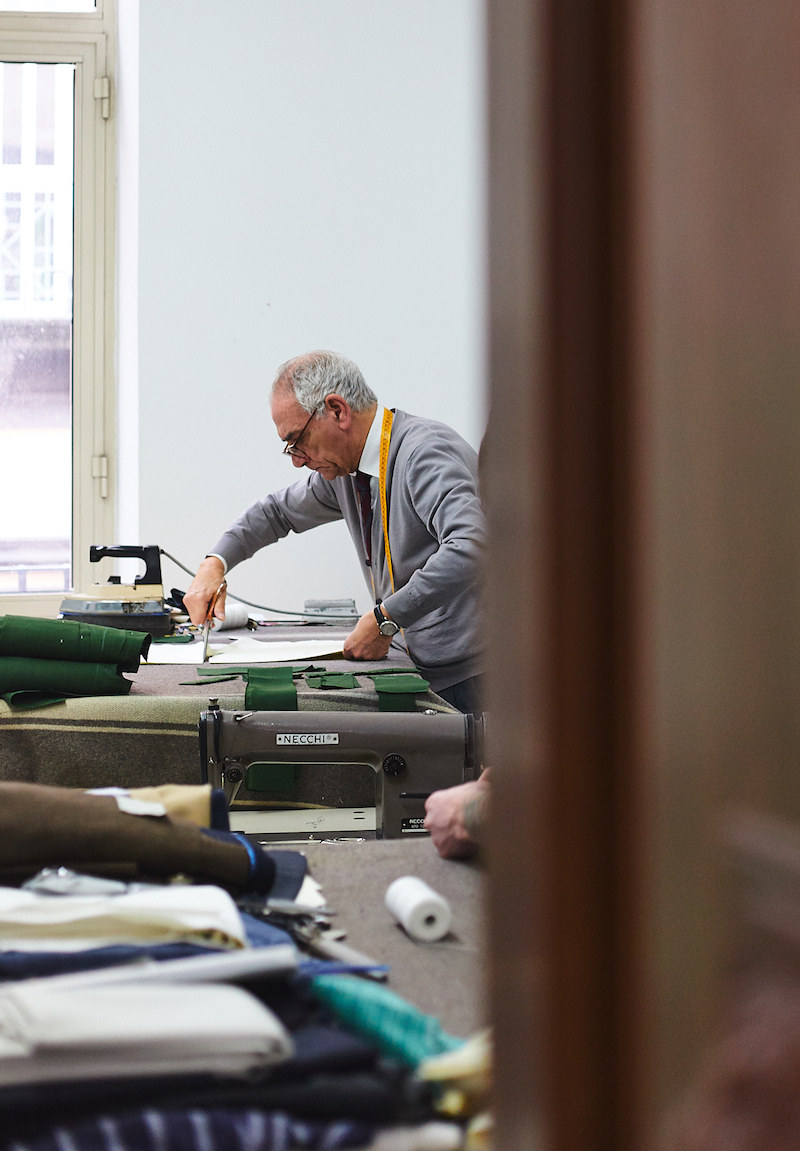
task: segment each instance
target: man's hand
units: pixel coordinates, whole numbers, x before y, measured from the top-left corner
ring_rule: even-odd
[[[479,829],[484,817],[484,809],[489,793],[488,770],[478,779],[433,792],[425,802],[425,826],[439,854],[446,859],[468,858],[477,852]]]
[[[225,578],[223,563],[216,557],[209,556],[204,559],[200,565],[197,573],[183,599],[192,623],[199,626],[204,623],[210,602]],[[225,609],[226,589],[222,590],[216,604],[214,615],[221,620],[225,618]]]
[[[345,658],[355,660],[379,660],[385,658],[391,645],[391,637],[386,637],[380,634],[374,613],[371,609],[361,617],[352,631],[346,638],[343,645],[343,654]]]

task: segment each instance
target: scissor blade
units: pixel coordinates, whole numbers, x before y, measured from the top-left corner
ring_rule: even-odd
[[[224,579],[211,599],[203,628],[203,663],[208,662],[209,641],[216,605],[221,593],[226,586],[226,582]]]
[[[204,663],[208,661],[209,655],[209,642],[211,626],[211,621],[209,617],[203,625],[203,647],[202,662]]]

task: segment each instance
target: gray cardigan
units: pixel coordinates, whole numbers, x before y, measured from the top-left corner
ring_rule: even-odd
[[[391,591],[379,499],[374,499],[372,534],[372,570],[365,561],[359,503],[352,475],[328,481],[314,473],[250,506],[210,550],[224,557],[229,569],[293,531],[298,533],[343,517],[352,536],[367,585],[384,604],[387,614],[404,629],[394,642],[404,638],[410,657],[436,692],[481,672],[480,574],[487,530],[478,494],[476,453],[450,426],[397,411],[393,422],[386,478],[389,536],[395,591]]]

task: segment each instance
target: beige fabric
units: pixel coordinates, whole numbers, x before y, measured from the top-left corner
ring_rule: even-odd
[[[200,785],[165,784],[160,786],[135,788],[128,790],[131,796],[146,802],[161,803],[166,809],[168,814],[185,818],[202,827],[209,827],[211,822],[211,793],[212,789],[210,784]]]

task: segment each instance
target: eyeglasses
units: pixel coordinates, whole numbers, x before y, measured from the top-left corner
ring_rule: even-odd
[[[312,412],[299,434],[291,442],[287,442],[283,450],[284,455],[297,457],[306,455],[307,454],[303,448],[297,446],[300,442],[311,422],[321,409],[321,407],[317,407]]]

